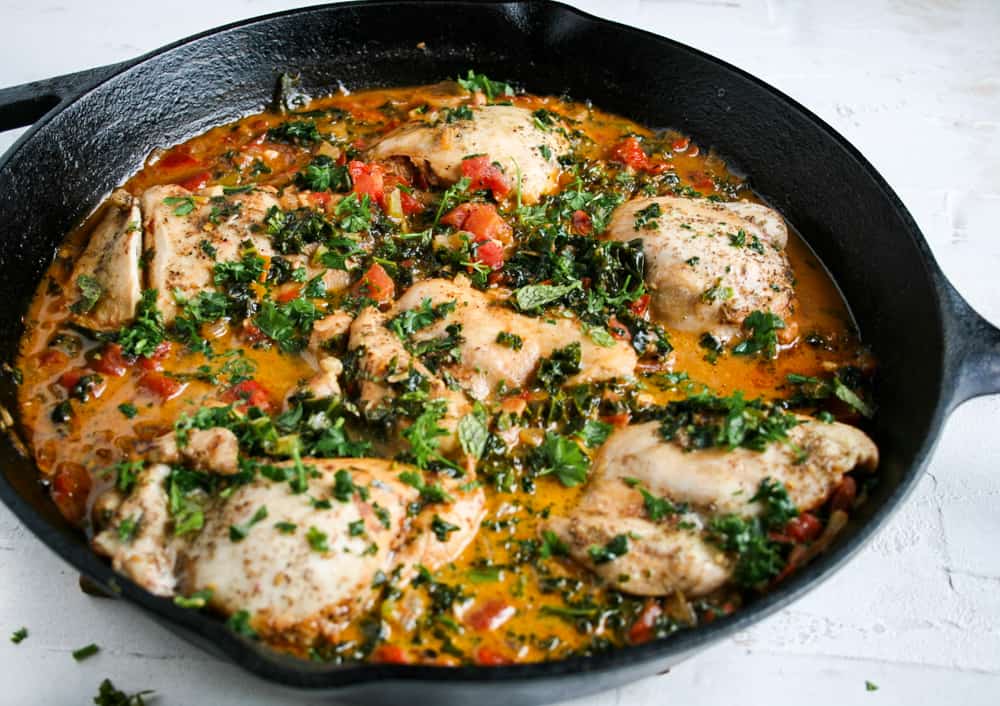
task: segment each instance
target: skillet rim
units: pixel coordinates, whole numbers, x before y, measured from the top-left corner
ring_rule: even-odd
[[[633,34],[711,63],[771,95],[841,148],[873,183],[906,230],[919,255],[935,304],[935,323],[944,338],[938,366],[942,373],[923,441],[893,491],[849,539],[821,555],[777,587],[730,616],[644,644],[619,647],[605,653],[546,662],[489,667],[469,665],[455,667],[361,663],[333,666],[314,663],[278,653],[234,634],[217,617],[177,607],[168,599],[156,597],[115,572],[85,545],[77,543],[47,521],[11,484],[5,473],[1,474],[0,498],[40,541],[72,566],[117,594],[142,607],[155,621],[181,627],[187,637],[209,651],[222,652],[237,665],[268,681],[313,692],[385,680],[397,682],[454,682],[475,683],[529,682],[573,677],[583,673],[605,673],[641,663],[648,666],[666,661],[670,656],[684,657],[764,619],[805,595],[844,566],[898,510],[913,489],[936,446],[945,417],[958,400],[956,367],[946,333],[956,314],[955,291],[946,280],[916,222],[893,189],[859,150],[817,115],[786,94],[736,66],[673,39],[595,15],[555,0],[358,0],[342,3],[315,5],[276,12],[236,21],[183,38],[129,61],[107,67],[108,72],[95,83],[74,89],[32,126],[0,157],[0,168],[44,130],[53,118],[84,97],[101,90],[109,81],[174,50],[206,38],[278,19],[366,6],[385,7],[416,4],[472,11],[478,6],[506,6],[510,14],[540,10],[573,15],[608,31]]]

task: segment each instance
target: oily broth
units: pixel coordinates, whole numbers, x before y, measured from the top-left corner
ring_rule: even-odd
[[[109,481],[100,471],[131,454],[137,443],[170,430],[177,416],[219,396],[219,385],[192,379],[180,395],[164,403],[136,384],[137,376],[105,377],[102,394],[79,408],[69,425],[58,425],[48,417],[53,405],[64,397],[58,382],[64,371],[87,364],[87,355],[103,344],[65,327],[72,262],[80,252],[99,213],[68,237],[33,298],[17,365],[24,375],[18,395],[27,441],[60,509],[68,518],[85,526],[89,505]],[[436,573],[435,581],[461,586],[471,597],[457,613],[460,622],[472,613],[501,600],[517,609],[501,630],[456,632],[443,639],[425,634],[418,645],[409,624],[424,607],[420,591],[412,587],[382,606],[383,638],[420,654],[422,661],[449,664],[484,648],[513,661],[535,661],[600,647],[602,616],[588,635],[571,622],[541,609],[564,604],[560,591],[545,593],[539,582],[525,575],[533,568],[487,570],[492,580],[477,580],[485,567],[505,567],[522,542],[537,537],[541,514],[565,512],[579,500],[583,488],[566,488],[550,477],[540,477],[535,492],[498,493],[487,488],[487,523],[459,559]],[[791,232],[786,252],[796,277],[799,305],[793,317],[800,336],[773,361],[725,355],[710,363],[696,333],[670,331],[673,351],[664,365],[723,396],[741,389],[748,398],[786,396],[786,374],[818,375],[848,364],[870,369],[873,365],[853,332],[848,311],[834,283],[804,241]],[[250,182],[284,187],[312,156],[307,149],[265,141],[265,131],[287,120],[287,116],[265,113],[215,128],[187,142],[156,154],[123,187],[136,196],[152,185],[179,183],[199,188],[205,184],[237,185]],[[455,107],[468,99],[449,82],[425,87],[366,91],[321,98],[308,106],[321,133],[332,131],[342,140],[365,142],[404,121],[406,113],[422,106]],[[275,405],[317,366],[309,354],[293,355],[245,346],[235,331],[220,327],[211,343],[219,350],[240,350],[256,369],[255,378],[269,390]],[[593,141],[583,154],[595,159],[628,132],[648,136],[653,133],[629,120],[559,98],[520,95],[511,102],[533,110],[543,108],[579,121],[574,126]],[[721,182],[736,187],[740,198],[756,200],[724,163],[679,134],[669,133],[672,165],[683,185],[703,190]],[[566,583],[579,582],[575,596],[591,595],[602,601],[608,596],[588,572],[569,562],[551,562],[552,575]],[[180,374],[196,372],[201,365],[221,365],[175,346],[163,363],[165,370]],[[683,385],[666,390],[640,382],[656,401],[684,397],[690,387]],[[344,629],[343,642],[364,640],[365,625],[358,621]],[[80,347],[50,345],[57,330],[76,336]],[[355,121],[352,129],[318,111],[345,110]],[[717,595],[715,603],[731,609],[741,600],[734,590]],[[138,413],[129,420],[118,409],[122,403],[134,404]],[[824,345],[805,343],[808,334],[818,334]],[[276,645],[304,654],[302,647]],[[382,106],[395,106],[392,117]]]

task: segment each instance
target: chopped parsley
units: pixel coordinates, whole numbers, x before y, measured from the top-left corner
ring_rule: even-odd
[[[592,562],[597,565],[608,563],[625,555],[629,552],[628,538],[626,534],[619,534],[614,537],[605,545],[593,545],[587,548],[588,555]]]
[[[785,328],[785,322],[779,317],[772,313],[755,310],[744,319],[742,326],[747,336],[732,349],[733,353],[739,355],[752,355],[760,353],[769,358],[776,358],[778,342],[777,332]]]
[[[250,615],[248,611],[244,610],[239,610],[230,615],[226,622],[226,627],[242,637],[256,640],[259,636],[250,624]]]
[[[268,514],[266,506],[261,506],[247,522],[241,525],[231,525],[229,528],[229,537],[232,542],[239,542],[246,538],[252,526],[267,518]]]
[[[99,646],[93,643],[77,649],[72,652],[73,659],[78,662],[85,660],[97,654],[100,650]]]
[[[10,638],[11,642],[15,644],[19,644],[25,640],[28,636],[28,629],[25,627],[21,627],[12,633]]]
[[[151,357],[165,338],[165,328],[162,314],[159,310],[157,304],[157,289],[148,289],[143,291],[140,301],[136,306],[135,320],[118,333],[117,340],[126,355],[134,357],[141,356]]]
[[[503,345],[516,351],[522,350],[523,344],[523,340],[521,336],[506,331],[502,331],[497,334],[496,341],[498,344]]]
[[[141,691],[130,695],[116,688],[112,682],[108,679],[104,679],[100,685],[98,693],[93,699],[93,703],[97,706],[146,706],[145,697],[154,693],[150,690]]]
[[[327,535],[314,526],[311,525],[306,535],[306,539],[311,549],[314,551],[322,553],[330,551]]]
[[[78,300],[70,306],[70,310],[74,313],[79,314],[85,314],[91,311],[96,305],[103,292],[100,282],[94,277],[86,274],[80,274],[76,280],[76,285],[80,295]]]
[[[536,475],[555,475],[565,487],[573,487],[581,484],[586,481],[590,465],[590,460],[577,443],[561,435],[547,431],[543,442],[532,452],[530,459],[536,470]]]
[[[286,122],[267,131],[267,139],[301,146],[307,146],[319,142],[322,138],[314,121],[309,120]]]
[[[686,399],[669,402],[653,414],[661,421],[660,432],[665,440],[677,442],[685,450],[712,448],[724,448],[731,449],[742,447],[762,452],[768,444],[786,440],[788,431],[798,423],[796,417],[778,406],[759,399],[746,400],[740,391],[728,397],[719,397],[706,392],[690,396]]]
[[[654,202],[648,206],[636,212],[634,223],[634,230],[638,231],[643,230],[657,230],[659,226],[657,219],[663,215],[662,209],[659,203]]]
[[[574,342],[562,348],[554,350],[551,355],[540,360],[537,372],[537,380],[545,389],[552,391],[558,387],[570,377],[580,372],[581,368],[581,346],[579,342]]]
[[[196,205],[193,196],[185,196],[181,197],[168,197],[164,198],[163,203],[168,206],[173,206],[173,215],[180,217],[186,216],[194,211]]]
[[[443,542],[448,541],[449,534],[459,530],[459,526],[449,523],[436,514],[433,517],[431,525],[431,529],[438,541]]]
[[[212,589],[204,589],[194,593],[189,596],[185,596],[179,595],[174,597],[174,604],[181,608],[192,609],[199,609],[204,608],[212,597],[213,593]]]
[[[138,410],[134,404],[125,402],[118,405],[118,409],[122,415],[129,419],[133,418],[138,414]]]
[[[470,69],[465,78],[459,77],[456,79],[459,85],[466,90],[471,92],[480,91],[491,101],[498,96],[513,95],[514,91],[513,87],[508,83],[492,80],[483,74],[479,74]]]

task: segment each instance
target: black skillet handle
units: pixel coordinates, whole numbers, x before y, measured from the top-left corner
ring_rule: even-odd
[[[947,362],[956,380],[952,401],[954,406],[975,397],[991,394],[1000,394],[1000,329],[989,322],[971,307],[949,282],[942,277],[945,292],[950,301],[950,314],[945,327],[945,346]]]
[[[6,88],[0,88],[0,132],[27,126],[33,124],[51,110],[71,98],[96,85],[124,68],[130,62],[123,62],[50,78]]]

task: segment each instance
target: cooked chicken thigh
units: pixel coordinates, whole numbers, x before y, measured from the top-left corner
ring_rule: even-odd
[[[642,240],[647,263],[646,281],[652,295],[652,313],[660,322],[677,329],[696,332],[708,332],[726,341],[738,333],[744,319],[755,310],[774,313],[787,322],[796,307],[792,271],[783,250],[787,241],[787,229],[779,214],[761,205],[746,202],[724,203],[676,197],[656,197],[633,200],[616,209],[608,228],[609,237],[621,241]],[[794,332],[789,328],[783,334],[787,337]]]
[[[76,286],[88,279],[100,288],[99,296],[90,308],[81,307],[79,301],[71,302],[74,307],[71,320],[83,327],[99,331],[114,331],[134,318],[136,305],[140,301],[142,286],[139,260],[142,242],[141,217],[137,200],[123,190],[118,190],[110,197],[106,213],[91,235],[87,246],[76,262],[70,281]]]
[[[413,341],[424,341],[444,336],[449,325],[460,324],[463,341],[459,346],[459,360],[445,368],[471,396],[480,400],[486,399],[504,382],[508,388],[525,386],[535,372],[541,359],[572,343],[579,343],[581,350],[581,371],[568,379],[567,384],[579,384],[615,378],[625,379],[633,376],[637,356],[630,345],[617,341],[611,346],[599,346],[585,334],[575,320],[560,318],[554,320],[525,316],[514,311],[501,299],[473,288],[466,278],[458,277],[453,281],[438,279],[424,280],[413,285],[399,299],[390,313],[390,318],[419,307],[427,300],[433,305],[453,303],[456,308],[442,319],[413,334]],[[516,349],[497,340],[501,333],[515,334],[521,338],[520,347]]]
[[[728,559],[700,536],[696,528],[713,516],[732,514],[748,517],[760,514],[764,508],[752,499],[766,477],[782,483],[799,511],[811,510],[824,503],[846,473],[855,469],[875,470],[879,452],[867,434],[851,426],[799,417],[799,424],[788,431],[788,441],[770,444],[762,453],[744,448],[684,450],[675,442],[662,439],[657,421],[617,429],[599,451],[585,496],[569,516],[552,519],[548,526],[569,545],[572,557],[622,591],[642,595],[663,595],[679,589],[689,596],[705,595],[728,581],[731,567]],[[682,517],[695,525],[692,529],[680,529],[677,515],[660,524],[647,520],[642,490],[677,504],[688,504],[693,512]],[[595,562],[589,548],[603,546],[622,533],[630,538],[628,554],[604,563]]]
[[[460,180],[462,160],[473,155],[485,155],[500,164],[513,185],[520,173],[520,198],[526,203],[536,203],[541,196],[557,190],[560,167],[557,158],[568,151],[570,145],[557,129],[541,129],[528,109],[511,106],[490,105],[472,109],[472,118],[434,124],[420,123],[407,124],[387,134],[371,147],[368,154],[370,159],[383,160],[399,157],[406,158],[433,183],[451,184]]]
[[[458,556],[477,532],[485,504],[481,488],[463,490],[458,481],[447,479],[440,482],[448,498],[411,517],[410,505],[419,499],[418,491],[400,479],[401,472],[421,473],[413,467],[382,459],[303,459],[309,470],[306,493],[292,493],[287,484],[260,477],[237,487],[227,497],[208,500],[204,527],[194,535],[170,536],[169,499],[163,484],[171,469],[159,463],[143,471],[132,494],[118,507],[111,524],[94,538],[95,549],[111,557],[115,568],[158,595],[185,594],[211,590],[210,604],[227,615],[244,609],[250,613],[252,627],[264,636],[305,644],[320,636],[333,638],[349,619],[368,607],[376,594],[375,579],[379,571],[387,575],[398,569],[399,583],[404,585],[420,564],[432,570]],[[441,540],[430,529],[432,515],[457,528]],[[135,532],[123,533],[120,523],[138,517]],[[331,506],[317,505],[317,500],[327,500]]]
[[[239,259],[242,241],[250,240],[262,255],[273,255],[271,241],[259,227],[269,208],[278,204],[274,189],[262,188],[247,192],[224,195],[219,188],[195,194],[175,185],[153,186],[144,192],[141,200],[145,231],[145,249],[152,253],[147,264],[147,287],[158,290],[157,303],[166,323],[172,322],[179,310],[176,295],[188,298],[213,287],[213,269],[216,263]],[[203,243],[210,245],[212,250],[205,248]]]

